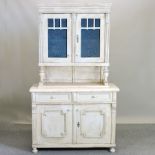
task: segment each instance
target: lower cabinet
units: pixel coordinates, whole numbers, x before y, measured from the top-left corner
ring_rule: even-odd
[[[46,105],[42,106],[38,106],[38,111],[39,113],[37,118],[38,136],[37,134],[38,139],[38,143],[41,144],[46,145],[44,144],[62,143],[66,144],[67,143],[72,143],[72,106],[70,105]]]
[[[63,104],[59,105],[36,105],[36,109],[37,109],[36,113],[33,113],[33,144],[46,146],[46,145],[50,146],[60,144],[74,144],[72,143],[79,144],[110,144],[111,136],[111,104],[101,104],[79,105],[73,104],[75,105],[68,105]]]
[[[74,115],[76,124],[74,126],[76,129],[76,136],[77,134],[76,141],[78,143],[99,143],[103,144],[104,143],[110,143],[111,131],[111,111],[110,104],[100,104],[96,105],[76,105],[74,109]]]

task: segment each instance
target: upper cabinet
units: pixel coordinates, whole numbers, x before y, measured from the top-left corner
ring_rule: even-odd
[[[104,15],[98,14],[78,14],[77,16],[76,29],[77,37],[76,56],[76,62],[103,62],[104,54]]]
[[[69,14],[46,14],[42,15],[42,26],[41,24],[42,34],[44,39],[42,40],[43,44],[42,43],[43,48],[42,53],[43,58],[43,62],[48,62],[46,63],[55,62],[70,62],[71,60],[71,15]]]
[[[40,33],[40,53],[39,57],[40,59],[40,63],[44,64],[49,63],[47,64],[58,63],[74,64],[77,63],[105,63],[105,57],[106,59],[105,50],[107,49],[105,44],[106,42],[106,14],[104,13],[101,14],[97,13],[89,14],[91,13],[71,13],[64,14],[50,13],[43,13],[45,14],[41,14]]]

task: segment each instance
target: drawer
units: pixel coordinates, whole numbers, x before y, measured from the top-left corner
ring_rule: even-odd
[[[110,92],[97,92],[99,93],[95,92],[90,92],[88,93],[76,93],[74,96],[74,101],[79,102],[86,102],[91,103],[91,102],[95,103],[93,102],[97,103],[112,102],[112,93]]]
[[[71,100],[71,94],[69,93],[37,93],[36,96],[36,102],[70,102]]]

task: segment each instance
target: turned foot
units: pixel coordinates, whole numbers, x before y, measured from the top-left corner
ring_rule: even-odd
[[[33,148],[32,151],[33,153],[37,153],[38,152],[37,148]]]
[[[114,147],[112,147],[111,149],[110,147],[110,152],[113,153],[116,151]]]

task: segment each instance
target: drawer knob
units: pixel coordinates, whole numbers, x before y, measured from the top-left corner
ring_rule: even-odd
[[[51,95],[50,99],[54,99],[53,95],[52,97]]]
[[[97,98],[95,96],[91,96],[91,98]]]

